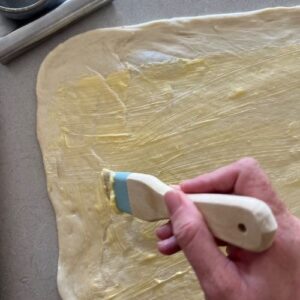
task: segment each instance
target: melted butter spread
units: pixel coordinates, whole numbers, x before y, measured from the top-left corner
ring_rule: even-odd
[[[157,253],[154,231],[158,224],[144,222],[125,214],[119,214],[105,195],[101,172],[104,167],[117,171],[129,171],[153,174],[169,184],[175,184],[182,180],[211,170],[234,161],[244,156],[255,156],[267,171],[281,195],[293,212],[300,217],[299,197],[300,183],[300,66],[300,45],[288,45],[283,47],[267,47],[237,54],[227,53],[189,59],[173,59],[155,63],[146,63],[134,68],[129,65],[117,71],[106,74],[92,72],[70,82],[62,83],[46,106],[48,127],[39,129],[49,133],[42,145],[49,192],[56,212],[60,248],[58,277],[59,289],[64,299],[112,299],[116,300],[149,299],[204,299],[194,274],[181,253],[166,258]]]

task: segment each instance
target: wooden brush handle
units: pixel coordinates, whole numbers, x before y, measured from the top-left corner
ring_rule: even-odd
[[[277,228],[277,224],[271,210],[268,205],[264,202],[255,198],[243,196],[219,194],[186,194],[189,199],[196,205],[203,215],[209,228],[214,236],[228,243],[247,250],[259,252],[265,250],[272,244]],[[164,200],[164,195],[173,189],[153,176],[145,174],[132,173],[127,179],[127,185],[131,209],[131,213],[142,220],[153,221],[170,218]]]
[[[215,237],[244,249],[259,252],[268,248],[272,242],[277,229],[277,224],[270,208],[262,201],[255,198],[242,196],[218,194],[187,194],[188,198],[194,203],[204,216],[208,226]]]

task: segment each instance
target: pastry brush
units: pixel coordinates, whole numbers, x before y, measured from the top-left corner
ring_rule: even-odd
[[[277,229],[277,224],[274,216],[270,208],[265,202],[252,197],[224,194],[186,194],[187,198],[201,211],[210,230],[215,237],[228,243],[253,252],[260,252],[265,250],[271,246]],[[104,168],[102,173],[105,190],[109,199],[115,201],[117,208],[121,211],[132,215],[140,219],[148,221],[155,221],[169,218],[166,206],[164,200],[164,195],[173,188],[164,183],[154,176],[146,174],[126,172],[113,172]]]

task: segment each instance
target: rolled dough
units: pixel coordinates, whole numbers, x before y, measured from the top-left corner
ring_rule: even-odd
[[[130,216],[118,213],[105,197],[101,180],[102,168],[150,173],[172,184],[231,162],[243,156],[255,156],[271,177],[278,190],[293,212],[300,216],[299,196],[300,180],[300,7],[288,8],[269,9],[252,13],[166,20],[130,27],[96,30],[75,37],[56,48],[45,60],[40,69],[37,85],[38,105],[38,136],[42,150],[50,197],[56,213],[59,243],[58,288],[63,299],[129,299],[203,299],[196,278],[182,254],[171,257],[164,257],[158,254],[153,230],[158,225],[139,221]]]

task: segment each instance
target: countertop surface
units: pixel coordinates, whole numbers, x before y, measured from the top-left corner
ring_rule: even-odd
[[[74,24],[55,34],[39,45],[24,54],[7,65],[0,65],[0,196],[0,271],[0,299],[11,300],[16,299],[29,300],[55,300],[60,299],[57,289],[56,280],[58,253],[58,248],[55,216],[47,194],[45,177],[40,149],[36,137],[36,98],[35,91],[36,79],[39,67],[46,55],[60,43],[77,34],[96,28],[135,24],[157,19],[181,16],[189,16],[246,11],[275,6],[287,6],[300,5],[300,0],[167,0],[114,0],[111,4],[98,10]]]

